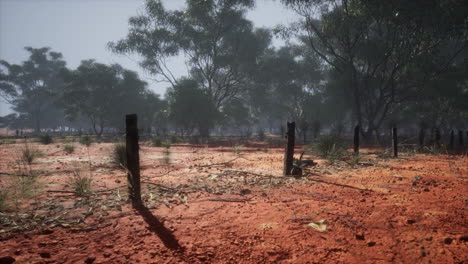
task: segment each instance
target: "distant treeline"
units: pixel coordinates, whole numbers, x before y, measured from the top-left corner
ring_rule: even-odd
[[[246,12],[255,6],[254,0],[214,0],[206,1],[188,0],[184,10],[167,10],[161,1],[147,0],[142,14],[129,18],[129,34],[123,39],[107,45],[116,54],[138,55],[141,59],[140,66],[154,77],[154,81],[168,83],[167,93],[162,97],[149,90],[146,83],[135,73],[116,64],[108,65],[85,59],[76,69],[68,69],[61,53],[53,51],[49,48],[26,48],[30,55],[29,59],[18,65],[0,61],[0,95],[11,104],[15,113],[0,118],[0,125],[12,129],[31,129],[38,133],[47,130],[91,131],[96,134],[123,131],[125,113],[138,113],[140,129],[163,135],[170,134],[207,136],[211,133],[237,135],[261,134],[269,132],[280,133],[287,120],[295,120],[300,137],[315,137],[324,130],[342,133],[359,124],[363,138],[378,137],[394,125],[415,130],[420,128],[449,130],[453,129],[462,130],[468,128],[468,6],[464,0],[413,0],[366,1],[362,0],[283,0],[284,6],[297,12],[297,22],[290,25],[279,25],[273,29],[257,28],[246,17]],[[179,55],[183,57],[189,70],[189,75],[177,79],[168,64],[168,60]],[[273,37],[282,37],[287,44],[281,47],[272,47]]]

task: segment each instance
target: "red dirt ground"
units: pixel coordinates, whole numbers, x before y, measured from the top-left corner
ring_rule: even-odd
[[[298,179],[281,177],[284,150],[277,148],[259,147],[213,147],[178,145],[170,148],[169,165],[162,160],[164,148],[142,144],[140,154],[143,181],[142,192],[146,207],[135,210],[126,201],[125,172],[112,164],[109,157],[114,144],[93,144],[89,149],[74,142],[75,154],[65,154],[63,143],[47,145],[29,144],[29,148],[38,149],[44,154],[33,163],[31,169],[38,179],[30,187],[23,187],[19,182],[17,163],[25,143],[1,145],[0,176],[0,188],[7,190],[11,197],[8,210],[0,214],[0,257],[6,264],[8,259],[21,263],[468,263],[467,187],[468,171],[467,156],[431,155],[404,155],[398,159],[382,158],[370,151],[362,155],[359,166],[352,166],[343,162],[333,165],[313,157],[319,164],[306,170],[305,177]],[[73,172],[92,176],[94,193],[86,197],[79,197],[72,193]],[[306,224],[326,220],[326,230],[321,232]]]

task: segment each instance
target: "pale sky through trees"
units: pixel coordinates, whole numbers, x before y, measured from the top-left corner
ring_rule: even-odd
[[[28,54],[24,49],[25,45],[37,48],[48,46],[54,51],[62,53],[69,68],[76,68],[83,59],[94,59],[98,62],[105,63],[119,63],[124,67],[138,72],[140,76],[148,82],[150,88],[158,94],[164,95],[165,89],[168,85],[164,83],[156,83],[137,65],[138,57],[129,57],[113,54],[105,46],[110,41],[116,41],[125,37],[128,31],[128,18],[137,14],[143,8],[144,0],[0,0],[0,59],[12,63],[18,64],[27,59]],[[287,24],[293,22],[297,17],[293,12],[283,7],[279,0],[257,0],[255,8],[248,13],[247,17],[254,22],[255,27],[273,27],[278,24]],[[184,6],[185,0],[164,0],[165,6],[170,9],[178,9]],[[172,64],[175,73],[182,75],[186,74],[186,66],[179,60],[175,60]],[[10,113],[9,107],[1,101],[0,106],[0,116]],[[277,45],[282,44],[281,40],[276,39],[272,41]]]

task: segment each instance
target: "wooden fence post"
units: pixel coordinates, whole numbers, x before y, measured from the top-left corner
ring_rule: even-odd
[[[358,124],[356,127],[355,125],[354,134],[354,152],[356,155],[359,154],[360,140],[360,135],[359,137],[360,128]]]
[[[392,135],[393,151],[393,155],[395,158],[398,157],[398,141],[397,128],[395,125],[392,129]]]
[[[425,134],[425,129],[421,128],[419,132],[419,146],[421,150],[422,150],[424,146]]]
[[[287,135],[286,133],[287,141],[287,145],[285,150],[284,163],[284,168],[283,175],[286,176],[291,175],[291,172],[293,168],[293,159],[295,143],[295,122],[291,122],[291,123],[287,122]]]
[[[449,149],[450,150],[452,150],[453,152],[454,148],[454,130],[451,130],[450,134]]]
[[[458,138],[460,149],[463,149],[464,145],[463,132],[463,130],[458,130]]]
[[[435,143],[439,148],[440,146],[440,141],[441,137],[440,130],[439,128],[436,128],[435,133]]]
[[[127,175],[129,187],[129,198],[131,199],[133,206],[138,206],[142,204],[141,197],[140,175],[139,152],[139,146],[138,142],[139,138],[138,133],[138,129],[137,114],[130,114],[126,116],[126,147],[127,169]]]

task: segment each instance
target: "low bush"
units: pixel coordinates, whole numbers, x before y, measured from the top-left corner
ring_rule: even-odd
[[[341,135],[335,134],[330,134],[326,135],[321,135],[311,146],[312,152],[317,155],[324,158],[334,161],[342,158],[346,153],[346,147],[344,139]]]
[[[39,142],[46,145],[49,144],[51,144],[53,141],[52,137],[48,134],[43,134],[39,136]]]
[[[93,142],[91,137],[89,135],[85,135],[81,137],[79,142],[81,143],[79,144],[86,145],[84,146],[89,147],[92,143]]]
[[[74,146],[72,145],[66,144],[64,147],[64,151],[69,154],[73,153],[74,151]]]
[[[82,175],[80,171],[74,171],[72,181],[72,185],[74,189],[74,190],[78,196],[85,196],[91,193],[92,178],[88,176]]]

